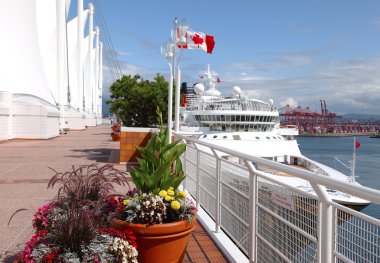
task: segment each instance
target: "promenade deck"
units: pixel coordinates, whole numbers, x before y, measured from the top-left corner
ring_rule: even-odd
[[[40,206],[56,196],[56,189],[47,189],[47,183],[54,173],[49,167],[59,171],[68,171],[72,165],[86,165],[96,163],[102,164],[111,163],[120,170],[125,170],[124,166],[118,164],[119,148],[119,143],[111,141],[109,125],[91,127],[82,131],[72,131],[66,135],[47,140],[16,140],[0,142],[0,254],[0,262],[12,262],[15,255],[23,249],[25,242],[33,235],[32,219],[35,212]],[[184,262],[228,262],[199,224],[191,235]],[[10,216],[19,209],[26,209],[16,214],[9,223]]]

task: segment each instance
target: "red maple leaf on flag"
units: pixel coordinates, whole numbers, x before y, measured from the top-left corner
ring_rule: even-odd
[[[193,35],[192,39],[194,43],[194,44],[198,44],[202,45],[204,41],[204,39],[198,34],[194,34],[194,37]]]

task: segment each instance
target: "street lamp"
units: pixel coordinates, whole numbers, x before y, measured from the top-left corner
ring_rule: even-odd
[[[180,61],[182,54],[183,48],[187,45],[189,40],[188,36],[189,26],[184,22],[178,22],[177,18],[175,18],[173,23],[173,27],[171,33],[172,40],[175,44],[174,47],[180,51],[177,54],[177,61],[175,61],[175,55],[173,61],[176,62],[177,67],[175,67],[175,77],[176,81],[175,94],[175,127],[174,131],[179,133],[179,120],[180,112],[179,114],[180,100],[180,84],[181,86],[180,80],[181,74],[180,67]]]
[[[170,41],[168,41],[161,46],[161,53],[169,62],[170,75],[169,76],[168,100],[168,137],[169,143],[171,142],[172,138],[172,108],[173,88],[173,72],[175,53],[175,46],[174,42]]]

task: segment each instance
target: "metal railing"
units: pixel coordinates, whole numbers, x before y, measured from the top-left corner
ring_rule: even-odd
[[[380,191],[339,181],[319,174],[299,169],[265,159],[241,153],[235,150],[221,147],[193,138],[175,135],[187,143],[187,150],[182,157],[186,178],[184,186],[196,201],[197,207],[203,209],[212,219],[216,233],[224,232],[245,255],[248,262],[320,262],[324,263],[337,262],[380,262],[380,220],[371,217],[336,203],[331,200],[326,191],[325,187],[359,197],[374,203],[380,204]],[[286,174],[307,180],[314,190],[315,194],[309,193],[282,183],[265,172],[255,169],[262,165]],[[226,159],[226,155],[238,157],[240,163],[232,162]]]

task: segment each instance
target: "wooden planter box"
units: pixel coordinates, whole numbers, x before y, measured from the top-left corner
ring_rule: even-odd
[[[136,148],[138,146],[145,146],[152,134],[152,133],[157,131],[156,129],[152,128],[125,127],[122,126],[120,136],[120,163],[125,164],[132,165],[137,164],[137,157],[141,157]]]

